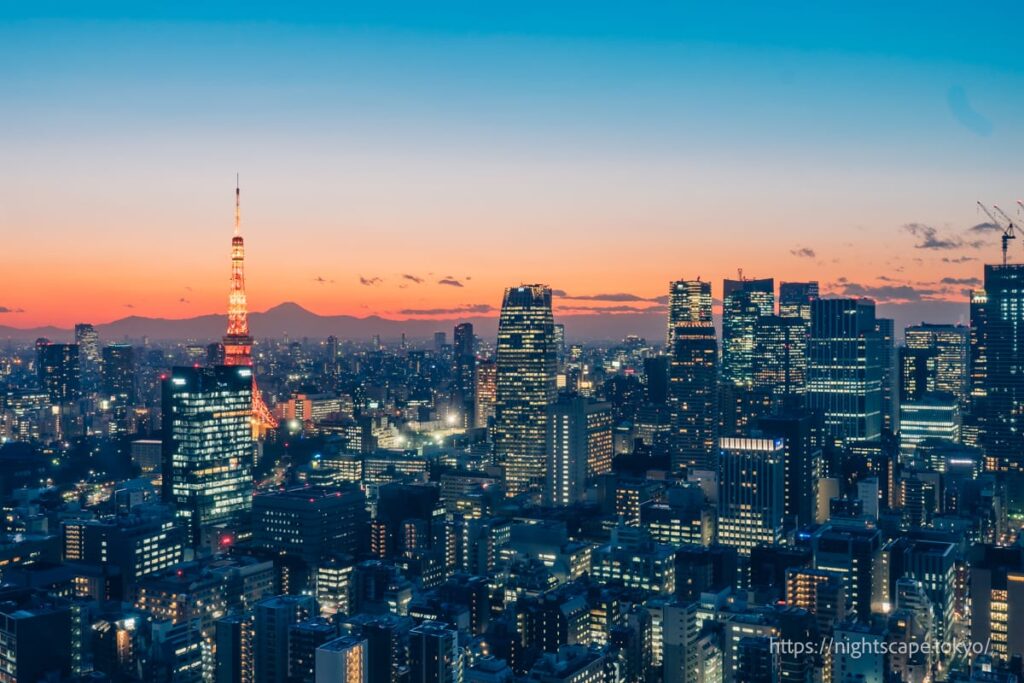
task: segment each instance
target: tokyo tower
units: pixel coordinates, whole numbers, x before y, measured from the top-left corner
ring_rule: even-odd
[[[236,180],[236,195],[234,229],[231,254],[231,285],[229,293],[227,334],[223,338],[224,364],[231,366],[253,366],[252,354],[253,340],[249,332],[247,313],[247,302],[244,279],[244,241],[240,233],[240,189]],[[266,405],[256,382],[255,371],[252,376],[252,419],[254,435],[261,436],[266,430],[277,428],[278,422]]]

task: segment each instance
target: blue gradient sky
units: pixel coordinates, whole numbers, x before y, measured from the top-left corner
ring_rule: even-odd
[[[732,4],[727,9],[654,2],[640,9],[616,3],[368,3],[281,8],[279,3],[180,3],[156,10],[131,3],[39,3],[0,7],[0,223],[7,245],[0,287],[0,324],[27,325],[107,320],[131,313],[177,317],[224,310],[233,173],[241,172],[253,309],[293,299],[319,312],[409,316],[409,312],[497,304],[504,285],[543,280],[576,296],[630,292],[649,299],[664,293],[668,279],[699,276],[716,281],[735,272],[786,279],[818,278],[833,292],[874,294],[881,301],[955,300],[999,250],[990,236],[964,232],[979,221],[977,199],[1009,207],[1024,194],[1024,66],[1018,36],[1024,9],[1006,2],[971,8],[932,3],[866,6],[844,3]],[[902,226],[916,222],[933,228],[947,248],[932,248]],[[623,302],[562,299],[563,310],[586,311]]]

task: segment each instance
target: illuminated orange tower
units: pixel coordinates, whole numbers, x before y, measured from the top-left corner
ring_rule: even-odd
[[[253,366],[252,354],[253,340],[249,332],[247,313],[247,302],[244,279],[244,241],[240,233],[240,188],[236,180],[236,198],[234,228],[231,257],[231,285],[229,293],[227,334],[223,337],[224,364],[231,366]],[[252,402],[252,418],[254,434],[258,436],[263,434],[266,430],[276,428],[278,423],[264,402],[253,372]]]

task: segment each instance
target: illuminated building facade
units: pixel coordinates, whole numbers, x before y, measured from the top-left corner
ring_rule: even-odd
[[[545,504],[553,506],[567,506],[582,501],[585,495],[587,483],[596,476],[611,470],[612,458],[612,414],[610,404],[593,401],[582,396],[562,396],[549,406],[547,418],[547,460],[546,467]]]
[[[677,327],[702,326],[712,324],[712,306],[711,283],[698,280],[678,280],[670,283],[666,345],[666,349],[670,351],[675,341],[675,335]]]
[[[969,359],[970,355],[970,328],[962,325],[922,324],[905,328],[905,344],[908,349],[931,351],[934,359],[930,375],[927,379],[927,391],[942,392],[954,395],[960,404],[964,405],[969,397],[970,387]]]
[[[368,683],[367,672],[367,641],[355,636],[344,636],[323,644],[317,648],[315,657],[316,683]]]
[[[527,285],[509,288],[505,292],[498,328],[494,442],[497,459],[505,465],[506,494],[511,497],[525,492],[542,490],[545,479],[545,464],[547,407],[556,397],[556,354],[554,344],[551,288],[543,285]]]
[[[176,368],[163,380],[163,466],[162,493],[164,502],[174,506],[179,517],[187,524],[194,545],[202,545],[217,541],[210,536],[219,524],[238,529],[247,527],[252,506],[253,490],[252,471],[255,449],[251,426],[252,402],[252,369],[248,367],[217,366],[210,368]]]
[[[836,441],[879,439],[882,426],[882,343],[876,325],[874,301],[865,299],[819,299],[812,302],[811,333],[809,343],[807,382],[807,402],[809,408],[820,411],[824,415],[826,432]]]
[[[775,544],[781,541],[783,528],[785,484],[785,449],[783,439],[725,437],[720,440],[719,468],[718,535],[719,543],[737,548],[739,555],[748,556],[753,547],[760,544]]]
[[[493,361],[483,361],[477,364],[476,371],[474,399],[474,415],[475,421],[474,426],[480,428],[486,428],[494,417],[495,409],[497,378],[497,364]]]
[[[752,387],[754,380],[754,353],[756,329],[761,319],[774,313],[775,298],[773,278],[752,280],[725,280],[723,287],[722,350],[722,382],[745,388]]]

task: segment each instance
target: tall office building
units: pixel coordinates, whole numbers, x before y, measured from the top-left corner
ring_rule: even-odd
[[[252,368],[247,366],[219,366],[211,368],[176,368],[164,379],[162,392],[163,442],[162,492],[164,501],[174,506],[180,518],[187,523],[194,545],[207,545],[219,524],[235,527],[247,524],[252,505],[253,482],[252,471],[255,448],[251,426],[252,404]]]
[[[454,327],[453,366],[453,400],[459,411],[459,419],[464,427],[469,428],[476,426],[475,409],[476,367],[475,341],[473,325],[469,323],[462,323]]]
[[[1024,264],[985,265],[984,303],[972,304],[972,326],[976,328],[978,340],[975,356],[984,358],[986,370],[981,382],[981,411],[980,438],[991,467],[1003,470],[1024,470],[1024,374],[1021,370],[1024,365]]]
[[[610,404],[591,400],[578,395],[563,395],[548,407],[547,424],[547,443],[546,484],[544,492],[545,504],[551,506],[568,506],[584,500],[588,481],[611,470],[613,452],[612,437],[612,413]]]
[[[761,417],[756,423],[757,432],[763,437],[782,439],[784,444],[785,478],[784,510],[787,525],[798,528],[812,524],[815,520],[817,482],[821,473],[823,429],[820,417],[802,410]]]
[[[756,328],[753,361],[753,388],[771,395],[773,402],[781,404],[787,397],[802,397],[806,390],[807,354],[807,324],[801,318],[770,315],[761,318]]]
[[[799,318],[805,321],[809,327],[811,316],[810,306],[812,301],[819,298],[819,284],[816,280],[807,282],[780,282],[779,297],[779,315],[788,318]]]
[[[458,631],[443,623],[434,621],[424,621],[409,632],[409,683],[463,683],[463,660],[458,641]]]
[[[312,566],[333,553],[359,554],[361,547],[360,539],[367,523],[365,493],[358,487],[353,485],[345,488],[298,487],[287,490],[262,493],[253,497],[253,546],[273,551],[279,555],[295,557]]]
[[[95,389],[100,369],[100,352],[99,335],[94,326],[88,323],[77,323],[75,327],[75,343],[78,347],[79,353],[79,362],[83,388],[90,391]]]
[[[718,536],[720,544],[735,547],[741,556],[748,556],[753,548],[760,544],[777,544],[782,538],[785,503],[785,440],[778,438],[745,438],[727,437],[720,439],[718,509]]]
[[[134,348],[129,344],[112,344],[103,348],[102,355],[103,359],[101,389],[104,396],[113,397],[127,404],[135,403],[135,365]]]
[[[668,395],[671,414],[671,465],[674,472],[693,469],[715,469],[717,460],[718,415],[718,348],[716,332],[712,324],[699,324],[677,327],[670,358]]]
[[[774,313],[774,279],[725,280],[723,288],[722,347],[722,383],[749,388],[754,384],[754,353],[756,328],[761,319]]]
[[[889,433],[895,433],[898,429],[898,418],[899,402],[898,398],[899,358],[895,342],[895,321],[890,318],[876,318],[876,332],[880,335],[882,364],[882,428]]]
[[[820,411],[824,415],[826,431],[837,441],[878,439],[881,435],[882,419],[882,350],[881,335],[876,331],[875,303],[866,299],[819,299],[812,302],[812,316],[808,358],[807,403],[809,408]]]
[[[928,386],[927,391],[945,392],[954,395],[962,405],[966,404],[970,391],[970,328],[960,325],[922,323],[905,329],[905,344],[908,349],[928,351],[934,359],[927,382]]]
[[[936,438],[960,443],[961,429],[961,420],[960,403],[954,395],[946,392],[928,392],[919,397],[905,402],[900,406],[900,452],[906,456],[913,455],[918,444],[925,439]]]
[[[671,354],[675,339],[675,330],[679,327],[702,326],[712,324],[712,306],[711,283],[698,280],[680,280],[670,283],[666,346],[666,352]]]
[[[36,343],[37,357],[37,369],[40,385],[47,393],[53,403],[64,403],[76,400],[81,396],[79,349],[76,344],[55,344],[45,340],[41,340]]]
[[[506,493],[511,496],[530,491],[539,491],[543,488],[546,444],[546,425],[547,407],[556,397],[556,357],[554,342],[551,288],[543,285],[525,285],[506,289],[499,321],[498,333],[494,441],[496,457],[505,465]]]

